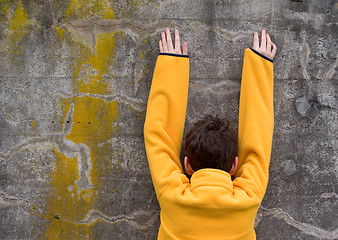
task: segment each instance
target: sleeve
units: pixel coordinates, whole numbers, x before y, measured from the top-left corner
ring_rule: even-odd
[[[268,174],[270,159],[274,125],[273,98],[273,64],[271,60],[251,49],[246,49],[244,59],[242,77],[240,98],[239,117],[238,144],[239,144],[238,155],[239,161],[235,177],[235,181],[240,182],[244,186],[252,189],[262,201],[266,190],[268,179]]]
[[[155,190],[158,196],[176,173],[184,174],[182,168],[180,161],[180,153],[184,128],[188,94],[189,76],[189,58],[185,55],[161,54],[158,58],[156,64],[149,96],[148,100],[146,118],[144,126],[144,133],[145,145],[151,174]]]

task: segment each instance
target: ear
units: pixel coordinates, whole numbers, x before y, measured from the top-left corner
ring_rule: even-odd
[[[229,173],[232,177],[235,173],[237,168],[238,162],[238,158],[237,155],[233,161],[232,167],[230,171],[229,172]]]
[[[191,166],[189,162],[187,155],[184,159],[184,163],[185,169],[188,175],[192,175],[194,172],[194,171]]]

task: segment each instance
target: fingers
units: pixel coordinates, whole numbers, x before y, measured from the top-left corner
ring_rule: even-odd
[[[271,51],[272,43],[271,45],[272,42],[270,37],[269,34],[266,34],[267,45],[265,46],[267,46],[267,50],[270,51]]]
[[[163,49],[162,41],[160,39],[159,41],[159,47],[160,53],[163,53],[164,52]]]
[[[166,28],[166,36],[167,44],[169,52],[170,52],[174,49],[173,46],[171,36],[170,29],[168,28]]]
[[[168,51],[168,48],[165,34],[163,31],[161,34],[162,41],[164,54],[165,53],[169,52]]]
[[[259,39],[258,34],[256,31],[254,34],[253,45],[253,49],[258,50],[259,48]]]
[[[183,55],[188,55],[188,49],[187,42],[184,42],[183,45],[182,49],[183,47]]]
[[[270,36],[266,31],[264,28],[261,33],[261,40],[259,40],[259,36],[257,32],[254,33],[253,45],[253,49],[257,51],[261,54],[271,59],[271,61],[274,57],[277,51],[277,47],[276,46],[272,41]]]
[[[165,53],[182,54],[182,52],[180,42],[179,31],[177,30],[175,30],[175,40],[174,38],[175,43],[175,47],[174,49],[169,28],[167,28],[166,27],[165,32],[161,32],[161,39],[159,42],[159,47],[160,53]],[[187,55],[188,53],[187,41],[183,45],[183,54]]]
[[[272,55],[272,59],[273,59],[276,53],[277,49],[276,45],[273,43],[272,44],[272,53],[271,51]]]
[[[263,29],[261,33],[261,43],[260,48],[264,49],[265,51],[266,47],[266,31]]]
[[[177,30],[175,30],[175,51],[177,54],[181,54],[180,40],[179,35],[179,31]]]

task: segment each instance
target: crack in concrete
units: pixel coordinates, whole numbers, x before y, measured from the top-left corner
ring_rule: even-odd
[[[85,96],[89,96],[94,98],[98,98],[102,99],[107,102],[115,101],[116,102],[123,102],[127,104],[132,106],[134,110],[135,109],[139,111],[144,111],[146,108],[146,103],[144,100],[136,98],[132,98],[121,93],[119,93],[112,95],[103,95],[88,93],[83,93],[73,94],[63,91],[59,90],[61,91],[56,91],[52,93],[55,95],[60,96],[64,98],[81,97]]]
[[[105,222],[108,223],[113,224],[121,222],[125,222],[134,227],[140,230],[143,230],[147,228],[153,227],[155,222],[158,220],[160,212],[159,211],[147,212],[142,210],[136,211],[128,215],[108,216],[104,214],[100,211],[99,210],[91,209],[87,214],[83,220],[77,223],[77,224],[81,224],[90,225],[100,220]]]
[[[331,192],[329,193],[325,193],[321,194],[321,198],[329,198],[334,197],[338,198],[338,196],[335,192]]]
[[[324,20],[325,16],[324,14],[318,14],[303,12],[293,12],[289,10],[285,10],[284,12],[284,16],[288,19],[293,20],[297,20],[297,19],[302,21],[306,24],[310,23],[308,22],[313,22],[314,24],[315,29],[319,29],[325,22]]]
[[[309,45],[304,41],[301,48],[301,61],[302,71],[304,78],[308,80],[310,79],[309,75],[307,71],[307,67],[309,59],[310,52]]]
[[[338,198],[338,195],[334,192],[328,192],[330,193],[325,193],[321,194],[321,196],[317,199],[314,201],[312,205],[314,205],[322,199],[334,198]]]
[[[338,55],[337,53],[336,59],[332,67],[329,69],[324,78],[324,82],[326,83],[330,78],[332,78],[335,72],[335,70],[338,65]]]
[[[256,217],[255,225],[255,229],[258,226],[261,221],[263,217],[273,215],[275,218],[284,220],[287,224],[296,228],[304,233],[317,237],[321,239],[325,238],[326,239],[337,239],[338,232],[338,228],[333,231],[329,231],[313,226],[309,224],[297,221],[291,216],[280,208],[276,208],[268,209],[262,206],[261,206]]]
[[[63,25],[69,29],[73,32],[76,32],[75,28],[89,28],[95,26],[96,31],[109,32],[113,30],[121,30],[128,34],[134,38],[146,38],[154,34],[158,33],[162,31],[167,27],[172,29],[177,28],[182,28],[182,26],[186,26],[185,28],[193,27],[198,28],[204,27],[208,30],[214,30],[224,37],[228,39],[235,40],[244,37],[251,36],[252,33],[228,31],[222,28],[209,24],[203,23],[199,21],[188,19],[184,19],[185,24],[179,24],[175,23],[175,19],[161,19],[161,21],[144,24],[140,21],[135,20],[131,19],[123,18],[115,20],[109,19],[102,19],[99,17],[92,17],[92,18],[76,20],[71,22],[67,20]]]
[[[146,65],[141,65],[140,67],[140,64],[136,64],[134,71],[135,80],[134,89],[135,87],[134,92],[135,96],[136,95],[138,90],[139,90],[139,85],[142,79],[144,74],[145,68]]]
[[[74,104],[72,103],[70,107],[70,109],[67,113],[65,118],[62,131],[65,136],[69,134],[71,131],[73,123]]]
[[[116,20],[107,19],[103,19],[99,17],[95,16],[87,19],[83,19],[72,21],[66,21],[62,24],[73,33],[77,33],[78,29],[89,29],[94,26],[96,32],[111,32],[115,30],[121,30],[128,34],[134,38],[145,38],[154,34],[158,32],[158,28],[161,28],[162,32],[165,27],[171,27],[178,26],[176,23],[174,26],[171,20],[165,20],[158,23],[156,22],[145,25],[138,21],[133,20],[124,18]]]
[[[27,202],[18,199],[18,198],[11,196],[7,195],[4,191],[0,191],[0,205],[1,207],[16,206],[21,205],[26,203]]]
[[[220,81],[214,84],[209,83],[205,81],[192,81],[190,84],[190,88],[192,92],[202,92],[211,91],[211,93],[216,94],[228,94],[233,92],[231,91],[224,91],[225,86],[226,87],[229,88],[233,88],[233,90],[237,92],[239,89],[240,85],[241,84],[230,80],[222,80],[224,81]]]
[[[0,153],[0,157],[3,159],[8,159],[17,153],[21,152],[23,150],[35,145],[45,145],[55,147],[59,152],[63,154],[68,158],[72,158],[77,157],[79,175],[80,179],[75,181],[78,186],[78,193],[81,190],[88,190],[93,187],[91,182],[89,173],[91,169],[90,150],[86,145],[81,143],[77,144],[65,138],[64,134],[58,134],[42,137],[37,137],[31,138],[17,145],[12,148],[6,153]]]
[[[252,35],[253,33],[229,31],[217,26],[200,22],[201,21],[183,20],[185,24],[177,24],[174,19],[161,19],[161,21],[153,22],[144,25],[141,21],[139,21],[126,18],[116,19],[103,19],[97,16],[89,18],[63,22],[63,26],[67,28],[72,35],[74,33],[75,39],[79,39],[75,36],[81,36],[81,39],[90,39],[82,43],[89,44],[91,48],[95,51],[95,36],[99,33],[110,32],[120,30],[132,37],[136,44],[135,50],[144,42],[138,41],[141,39],[146,39],[156,34],[157,35],[167,27],[172,29],[179,28],[181,29],[181,26],[187,26],[184,28],[191,28],[200,29],[201,27],[209,31],[213,31],[224,38],[232,41],[247,37]],[[145,64],[140,67],[138,63],[135,68],[135,94],[137,92],[140,80],[142,79],[145,68]]]

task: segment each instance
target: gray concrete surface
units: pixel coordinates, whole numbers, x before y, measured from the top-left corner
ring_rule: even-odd
[[[159,34],[166,27],[180,29],[183,40],[188,41],[191,65],[191,78],[186,128],[205,114],[218,114],[237,122],[241,71],[244,49],[250,47],[253,32],[266,28],[278,46],[278,53],[275,59],[275,128],[269,185],[255,224],[258,239],[338,239],[337,176],[338,172],[337,155],[337,31],[338,2],[331,0],[240,0],[236,1],[178,0],[165,1],[153,0],[46,1],[12,0],[0,0],[0,101],[1,105],[0,128],[0,239],[156,239],[159,222],[159,208],[149,174],[142,133],[148,95],[155,61],[158,54],[157,45]]]

